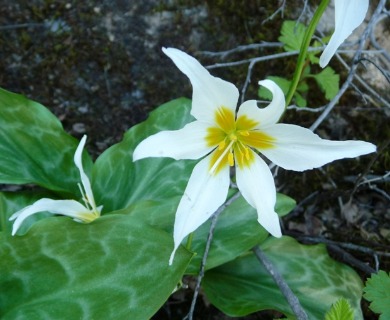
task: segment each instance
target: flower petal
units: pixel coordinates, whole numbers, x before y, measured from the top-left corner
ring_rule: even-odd
[[[369,4],[369,0],[335,0],[335,30],[328,44],[322,54],[320,58],[320,65],[323,69],[327,65],[332,57],[335,53],[338,48],[344,41],[363,21],[366,15],[368,8]]]
[[[13,226],[12,235],[14,235],[17,231],[25,219],[34,214],[40,212],[47,211],[54,214],[59,214],[71,217],[76,221],[89,222],[93,221],[97,216],[87,208],[80,203],[74,200],[55,200],[43,198],[13,214],[8,220],[15,220]]]
[[[194,168],[183,196],[179,204],[176,214],[174,228],[174,248],[169,261],[170,266],[172,264],[175,252],[184,238],[205,222],[223,203],[226,199],[230,182],[229,171],[229,166],[226,166],[216,174],[212,175],[209,172],[211,158],[211,154],[198,163]]]
[[[256,122],[259,124],[254,128],[258,129],[264,126],[276,123],[284,112],[285,110],[285,100],[284,93],[276,83],[270,80],[262,80],[264,81],[259,81],[259,85],[263,86],[270,90],[273,96],[271,103],[267,107],[259,109],[255,100],[250,100],[243,103],[240,107],[237,114],[237,120],[241,117],[246,117],[251,120]]]
[[[197,159],[202,157],[211,151],[213,147],[209,146],[206,140],[208,125],[203,122],[195,121],[188,124],[179,130],[169,131],[163,131],[148,137],[139,144],[134,151],[133,156],[133,161],[134,161],[148,157],[169,157],[177,160],[184,159]]]
[[[233,113],[235,112],[239,95],[238,90],[233,84],[213,76],[194,58],[180,50],[172,48],[162,48],[163,52],[172,59],[175,64],[190,80],[193,87],[192,106],[191,114],[198,120],[214,123],[214,118],[216,113],[216,109],[222,107],[228,107]]]
[[[276,140],[272,142],[275,147],[262,150],[261,151],[265,156],[277,165],[285,169],[300,171],[316,168],[338,159],[351,158],[370,153],[375,152],[376,148],[373,144],[361,141],[334,141],[322,139],[319,136],[308,129],[294,125],[284,124],[277,124],[262,130],[267,134],[271,136]]]
[[[276,191],[273,177],[266,163],[254,151],[249,151],[253,154],[254,160],[250,166],[244,166],[241,168],[236,165],[236,173],[237,185],[243,196],[249,204],[257,210],[258,216],[258,221],[272,236],[279,237],[282,235],[278,216],[274,209],[276,201]]]
[[[85,145],[87,137],[88,136],[84,135],[81,140],[76,150],[74,157],[74,162],[78,169],[79,169],[81,181],[83,185],[87,199],[86,199],[91,206],[93,210],[93,211],[98,212],[96,206],[91,186],[88,176],[85,174],[82,163],[82,155],[83,149]]]

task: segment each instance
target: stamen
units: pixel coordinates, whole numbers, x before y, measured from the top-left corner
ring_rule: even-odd
[[[83,190],[83,189],[80,183],[78,183],[78,185],[80,192],[82,196],[82,199],[85,204],[86,208],[88,208],[89,210],[93,210],[92,209],[89,202],[88,198]]]
[[[237,137],[234,133],[230,133],[232,134],[229,134],[229,139],[233,142],[237,141]]]
[[[230,151],[232,146],[234,143],[234,141],[231,141],[228,146],[220,156],[214,164],[209,171],[210,174],[213,174],[216,169],[223,159],[226,154],[226,153]]]
[[[239,130],[238,133],[243,136],[249,136],[249,131],[245,130]]]
[[[228,161],[230,166],[234,166],[234,158],[232,150],[228,155]]]
[[[250,157],[249,148],[245,146],[244,149],[245,147],[245,156],[246,160],[250,160]]]

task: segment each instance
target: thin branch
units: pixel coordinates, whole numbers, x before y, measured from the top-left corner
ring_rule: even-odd
[[[284,45],[280,42],[260,42],[262,43],[258,43],[246,45],[241,45],[235,48],[228,50],[216,52],[208,51],[200,51],[196,53],[198,54],[210,57],[219,57],[222,59],[226,58],[227,56],[232,54],[249,50],[253,50],[267,48],[279,48],[283,46]]]
[[[218,208],[216,212],[212,215],[211,220],[211,224],[206,244],[204,255],[203,255],[198,276],[190,309],[188,315],[183,319],[193,320],[193,314],[195,309],[197,298],[199,294],[201,282],[204,276],[205,268],[206,263],[209,252],[215,229],[218,217],[224,210],[236,200],[240,197],[241,193],[239,191],[236,193],[222,205]]]
[[[283,0],[281,6],[270,16],[264,20],[261,24],[262,25],[263,25],[267,22],[271,20],[280,12],[281,12],[281,16],[283,19],[284,15],[284,11],[286,3],[286,0]]]
[[[0,26],[0,31],[7,30],[18,29],[25,28],[29,28],[33,27],[35,28],[44,27],[44,24],[42,23],[26,23],[22,24],[17,24],[4,26]]]
[[[351,266],[356,268],[364,272],[368,275],[371,275],[372,273],[376,273],[376,270],[371,267],[365,263],[364,263],[357,259],[349,253],[336,245],[330,244],[329,243],[328,248],[328,249],[334,253],[338,254],[343,261],[347,263]]]
[[[310,13],[310,7],[308,5],[308,0],[303,0],[304,5],[302,10],[297,20],[297,23],[300,23],[303,19],[304,16],[306,12],[307,11],[308,11],[310,15],[311,11]]]
[[[298,320],[305,320],[309,318],[306,313],[303,309],[297,297],[292,291],[281,275],[276,269],[272,263],[260,248],[257,246],[252,249],[254,253],[258,259],[263,265],[268,272],[272,277],[286,299],[290,306],[293,312],[296,316]]]
[[[364,246],[358,245],[351,243],[339,242],[320,237],[316,237],[301,235],[294,235],[294,236],[297,240],[306,242],[315,243],[323,243],[329,245],[334,245],[347,249],[361,252],[366,254],[383,256],[386,257],[390,257],[390,253],[386,252],[376,251],[370,248]]]

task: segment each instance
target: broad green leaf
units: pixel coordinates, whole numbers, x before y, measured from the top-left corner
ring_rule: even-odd
[[[270,238],[260,246],[298,298],[310,319],[323,319],[326,312],[334,302],[343,297],[349,301],[354,311],[355,319],[363,319],[360,307],[360,300],[362,292],[362,284],[360,278],[353,269],[335,261],[328,256],[324,245],[302,245],[292,238],[288,237]],[[253,254],[249,253],[233,261],[206,272],[203,282],[203,288],[210,302],[229,316],[243,316],[261,310],[270,309],[277,310],[288,316],[293,316],[292,311],[271,277]]]
[[[73,156],[79,142],[64,131],[60,122],[50,111],[41,105],[22,96],[0,89],[0,183],[9,184],[35,184],[54,191],[59,192],[67,196],[74,195],[80,196],[77,184],[80,180],[78,171],[73,162]],[[91,168],[91,159],[85,154],[85,161],[86,171]]]
[[[167,266],[173,243],[171,235],[149,226],[130,216],[113,214],[102,217],[90,224],[81,224],[64,217],[53,217],[42,220],[33,225],[26,236],[9,237],[0,232],[0,315],[2,319],[82,319],[149,319],[164,303],[180,280],[191,257],[190,253],[180,248],[180,253],[172,266]]]
[[[370,309],[375,312],[381,314],[379,318],[381,320],[390,319],[390,273],[380,270],[377,274],[373,274],[367,281],[364,290],[364,298],[370,302]]]
[[[206,270],[217,266],[232,260],[244,252],[263,242],[268,236],[268,232],[258,223],[256,210],[248,204],[244,198],[240,197],[222,212],[218,218],[206,264]],[[196,254],[190,263],[186,273],[197,274],[202,260],[210,228],[211,222],[210,220],[199,228],[194,234],[193,242],[191,248]],[[281,194],[277,194],[277,203],[275,209],[278,214],[282,216],[290,212],[295,206],[295,201],[287,196]]]
[[[241,196],[221,213],[218,219],[206,265],[206,269],[212,268],[227,262],[235,258],[242,253],[265,240],[269,234],[257,223],[257,213]],[[163,201],[141,201],[123,210],[118,211],[115,213],[128,214],[137,219],[142,220],[155,227],[161,228],[172,235],[176,209],[181,197],[167,199]],[[211,222],[208,221],[195,231],[191,248],[196,254],[189,264],[186,274],[195,274],[199,272],[199,267],[204,251],[210,227]],[[295,207],[295,201],[286,195],[281,194],[277,194],[277,203],[275,209],[280,216],[287,214]]]
[[[337,74],[335,72],[331,67],[327,67],[319,73],[315,75],[311,75],[316,81],[321,90],[323,91],[327,100],[331,100],[335,97],[339,90],[339,84],[340,76]]]
[[[127,131],[122,141],[108,149],[97,159],[93,169],[93,176],[92,181],[95,193],[96,203],[104,205],[105,212],[122,209],[138,201],[145,200],[162,200],[177,196],[183,193],[195,163],[189,160],[178,161],[167,158],[153,158],[143,159],[133,163],[132,154],[136,146],[145,138],[157,132],[164,130],[174,130],[182,128],[187,123],[194,119],[190,114],[191,100],[181,98],[167,103],[154,110],[146,121],[133,127]]]
[[[14,221],[9,221],[9,217],[14,213],[19,210],[29,205],[42,198],[52,196],[50,193],[42,191],[21,191],[19,192],[0,192],[0,231],[3,231],[7,234],[11,234],[12,226]],[[19,230],[19,234],[25,233],[33,223],[41,219],[51,215],[52,214],[46,213],[39,213],[33,215],[25,220]]]
[[[295,22],[297,21],[286,20],[285,22],[284,20],[281,30],[281,36],[277,39],[284,44],[284,47],[285,51],[299,51],[305,34],[306,28],[303,24],[299,23]]]
[[[325,320],[354,320],[353,311],[348,301],[349,300],[343,299],[345,298],[340,298],[337,302],[332,305],[331,309],[327,312],[325,316]]]

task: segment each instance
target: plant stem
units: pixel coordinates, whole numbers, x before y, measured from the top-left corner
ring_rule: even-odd
[[[294,75],[286,98],[286,107],[289,105],[295,92],[298,85],[305,65],[305,61],[309,45],[318,23],[330,0],[322,0],[315,13],[307,29],[303,40],[301,46]]]

